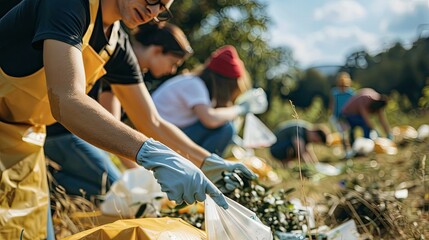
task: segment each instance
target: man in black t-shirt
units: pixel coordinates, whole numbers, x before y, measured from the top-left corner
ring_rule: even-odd
[[[280,125],[274,132],[278,140],[270,148],[270,152],[275,158],[284,162],[287,162],[296,158],[300,155],[303,160],[307,163],[316,163],[318,160],[316,155],[309,147],[309,143],[317,143],[326,144],[328,132],[326,128],[322,126],[315,126],[308,122],[301,120],[291,120]]]

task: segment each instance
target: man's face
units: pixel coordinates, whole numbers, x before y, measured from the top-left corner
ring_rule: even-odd
[[[154,0],[118,0],[118,4],[120,13],[122,17],[122,20],[125,25],[130,28],[134,28],[140,25],[148,22],[158,16],[158,14],[166,10],[165,8],[169,8],[174,0],[158,0],[160,1]],[[157,2],[157,4],[152,4]]]

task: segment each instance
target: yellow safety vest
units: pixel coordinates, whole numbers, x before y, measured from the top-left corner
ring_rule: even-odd
[[[44,68],[29,76],[17,78],[9,76],[0,68],[0,193],[0,239],[19,239],[21,230],[24,229],[23,235],[25,239],[46,239],[47,211],[49,199],[45,161],[43,151],[43,147],[45,132],[45,125],[51,124],[56,121],[52,116],[48,99],[45,72]],[[110,55],[115,49],[118,37],[119,21],[114,23],[108,47],[100,53],[96,53],[89,44],[99,7],[99,0],[90,0],[90,17],[91,21],[88,29],[83,38],[82,52],[85,70],[87,93],[97,80],[106,73],[104,66]]]

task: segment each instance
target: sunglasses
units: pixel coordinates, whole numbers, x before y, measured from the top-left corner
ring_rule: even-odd
[[[161,0],[145,0],[147,4],[151,6],[159,4],[161,8],[163,11],[159,13],[157,17],[154,18],[154,21],[158,22],[167,21],[173,17],[173,15],[169,9],[173,1],[171,0],[166,4],[162,3]]]

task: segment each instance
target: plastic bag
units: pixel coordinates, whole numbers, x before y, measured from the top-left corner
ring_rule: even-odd
[[[152,218],[128,219],[120,220],[77,233],[64,239],[65,240],[97,239],[98,240],[123,240],[121,239],[130,240],[206,240],[207,238],[205,232],[193,226],[181,219],[164,217],[165,218]]]
[[[120,180],[116,181],[112,186],[105,196],[105,198],[100,208],[103,214],[125,217],[135,217],[143,203],[149,203],[151,208],[146,207],[146,211],[152,210],[155,211],[159,211],[161,207],[161,203],[160,199],[164,198],[165,194],[161,190],[161,188],[154,177],[152,172],[140,167],[141,168],[128,169],[124,172]]]
[[[252,113],[248,113],[246,116],[244,128],[243,133],[243,147],[247,148],[251,148],[268,147],[275,143],[277,140],[276,136]]]
[[[368,138],[358,137],[354,142],[352,148],[355,153],[363,155],[367,155],[373,152],[375,144],[373,140]]]
[[[257,218],[256,214],[234,201],[226,197],[225,197],[229,205],[228,209],[224,209],[220,207],[207,195],[207,198],[205,202],[205,224],[207,236],[209,240],[218,240],[216,239],[229,240],[243,239],[250,240],[272,240],[273,238],[270,227],[266,226]]]

